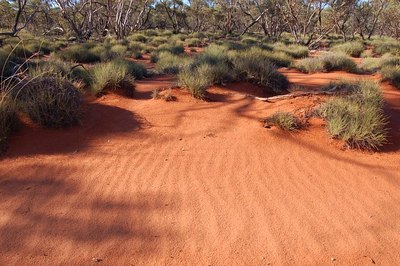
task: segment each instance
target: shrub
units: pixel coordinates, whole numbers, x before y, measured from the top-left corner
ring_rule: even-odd
[[[157,47],[162,44],[167,43],[168,43],[168,39],[165,37],[160,37],[156,36],[158,37],[153,37],[149,43],[151,45]]]
[[[353,57],[360,57],[364,50],[364,44],[358,41],[353,41],[351,42],[347,42],[335,45],[330,50],[334,52],[340,52],[349,55]]]
[[[395,87],[400,88],[400,64],[398,65],[391,65],[385,66],[381,69],[380,73],[381,72],[383,79],[384,80],[388,81],[394,85]]]
[[[143,64],[137,63],[133,61],[122,59],[117,59],[112,62],[114,65],[122,67],[126,69],[128,74],[134,78],[135,79],[141,79],[147,76],[148,75],[147,70]]]
[[[18,122],[17,116],[16,109],[15,101],[10,97],[9,93],[4,91],[5,89],[4,88],[0,88],[0,152],[2,152],[5,148],[7,139],[12,130],[15,128]],[[4,84],[0,84],[1,87]]]
[[[108,46],[99,45],[89,49],[89,52],[99,57],[100,59],[100,61],[104,62],[109,61],[115,59],[118,55],[114,52],[111,50],[111,46],[107,45]]]
[[[204,64],[196,67],[189,67],[183,68],[178,75],[178,84],[186,89],[190,92],[192,96],[199,99],[204,99],[205,95],[207,89],[212,83],[211,77],[207,74],[210,70],[210,65]]]
[[[264,87],[264,91],[265,93],[273,91],[276,92],[280,92],[284,91],[288,89],[289,83],[286,77],[277,71],[276,66],[272,62],[269,57],[264,54],[264,52],[258,49],[251,49],[246,51],[236,53],[233,57],[233,63],[236,76],[239,79],[243,79],[258,83]]]
[[[298,129],[299,128],[299,124],[298,120],[293,114],[286,112],[278,111],[271,116],[266,119],[266,122],[270,124],[275,125],[282,129],[282,130],[293,131]]]
[[[373,51],[378,54],[382,55],[388,53],[399,55],[400,55],[400,41],[390,38],[386,38],[384,39],[377,39],[372,41],[371,44],[373,47]]]
[[[207,35],[202,32],[196,32],[192,34],[192,37],[195,38],[202,39],[207,38]]]
[[[184,40],[186,41],[188,47],[200,47],[201,45],[201,40],[197,38],[192,38]]]
[[[84,68],[80,65],[73,65],[69,63],[58,60],[53,60],[51,61],[39,61],[29,66],[29,76],[33,78],[40,76],[51,76],[60,78],[64,78],[72,82],[82,82],[85,86],[89,86],[91,82],[91,76],[89,72]]]
[[[81,113],[80,108],[81,102],[81,98],[80,94],[71,83],[61,78],[53,77],[38,77],[23,85],[17,96],[17,101],[19,108],[31,118],[35,122],[43,126],[55,128],[68,127],[76,124],[79,122]]]
[[[65,50],[61,51],[58,52],[57,55],[60,59],[74,62],[85,63],[92,63],[97,62],[101,60],[101,56],[97,54],[96,54],[91,50],[90,50],[88,45],[75,45],[70,47]]]
[[[119,61],[114,61],[110,62],[97,65],[92,69],[93,82],[92,83],[92,90],[95,95],[100,95],[108,90],[122,90],[124,94],[130,97],[133,96],[134,88],[134,78],[129,75],[129,68],[126,64]]]
[[[149,29],[144,31],[144,35],[150,37],[159,35],[157,34],[159,33],[155,30]]]
[[[318,58],[314,58],[316,57],[312,58],[306,58],[296,62],[294,66],[299,70],[304,73],[314,73],[319,71],[323,71],[325,70],[323,61]]]
[[[190,63],[190,59],[188,57],[180,56],[175,55],[169,52],[160,52],[158,56],[158,60],[156,64],[156,69],[165,73],[173,74],[178,73],[181,68],[186,65]]]
[[[12,75],[14,71],[15,64],[14,62],[15,58],[8,52],[0,48],[0,82],[2,79],[2,77],[8,77]]]
[[[286,45],[282,43],[276,43],[272,45],[274,51],[279,52],[283,52],[289,55],[294,58],[303,58],[308,56],[309,52],[309,51],[308,47],[300,45],[293,44],[291,45]]]
[[[128,48],[125,46],[120,44],[116,44],[111,47],[111,51],[117,55],[118,57],[122,57],[126,55]]]
[[[247,38],[244,38],[240,41],[243,43],[247,45],[254,45],[258,43],[258,40],[254,38],[250,37],[245,37]]]
[[[386,54],[379,58],[366,58],[364,59],[362,65],[361,63],[360,69],[366,72],[371,72],[369,73],[375,72],[379,70],[384,67],[388,67],[398,65],[400,65],[400,57],[397,57],[390,54]]]
[[[331,136],[342,139],[351,147],[366,149],[377,149],[386,143],[387,135],[387,119],[383,111],[383,99],[381,95],[377,84],[369,81],[358,82],[356,90],[352,94],[333,98],[322,104],[318,111],[319,115],[327,121],[327,129]]]
[[[162,51],[170,52],[170,53],[178,55],[179,54],[183,54],[184,52],[184,48],[182,44],[161,44],[157,49],[158,52],[164,52]]]
[[[132,41],[146,43],[147,41],[147,37],[145,35],[141,34],[134,34],[132,35],[127,38],[129,40],[127,41]]]
[[[341,70],[350,72],[355,73],[359,71],[356,64],[351,58],[344,54],[338,53],[326,53],[318,57],[310,58],[306,58],[299,61],[294,66],[301,71],[307,73],[311,73],[321,71],[328,72],[337,70]]]

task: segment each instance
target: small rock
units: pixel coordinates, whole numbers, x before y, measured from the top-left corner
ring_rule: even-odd
[[[102,261],[102,259],[100,258],[93,257],[92,260],[93,261],[98,263]]]
[[[336,259],[332,257],[331,259],[332,263],[334,261],[336,261]]]

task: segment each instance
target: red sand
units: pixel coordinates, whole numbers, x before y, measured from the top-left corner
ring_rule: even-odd
[[[316,121],[307,130],[291,134],[275,129],[265,129],[258,120],[278,110],[294,110],[308,106],[319,99],[314,97],[267,103],[245,97],[246,84],[211,89],[211,102],[194,100],[183,91],[173,90],[178,99],[177,103],[150,99],[151,90],[157,87],[169,87],[173,82],[172,77],[137,82],[137,99],[129,99],[111,94],[84,104],[85,116],[81,126],[65,131],[25,127],[10,140],[10,148],[0,162],[0,264],[38,265],[102,263],[108,265],[323,265],[331,264],[352,265],[395,265],[400,263],[400,173],[400,100],[400,91],[386,84],[382,86],[387,102],[387,112],[391,114],[392,142],[382,152],[372,153],[339,149],[326,133],[322,124]],[[283,70],[293,83],[315,87],[349,74],[335,73],[305,75],[292,70]]]

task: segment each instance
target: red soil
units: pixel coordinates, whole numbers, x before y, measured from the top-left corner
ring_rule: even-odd
[[[400,263],[400,224],[398,220],[400,213],[400,145],[400,91],[386,84],[382,86],[387,104],[387,112],[391,115],[392,143],[381,152],[371,153],[338,149],[325,132],[321,121],[312,121],[309,129],[291,134],[275,129],[265,129],[258,120],[278,110],[300,110],[319,100],[318,96],[266,103],[245,96],[247,83],[211,88],[209,102],[192,99],[185,91],[173,90],[179,101],[173,102],[150,99],[151,91],[156,87],[170,87],[173,83],[171,76],[138,81],[136,99],[129,99],[111,94],[85,103],[83,125],[67,130],[48,130],[26,126],[10,140],[10,148],[0,162],[0,265],[49,264],[88,264],[96,261],[108,265],[270,265],[338,264],[366,265],[374,262],[381,265],[395,265]],[[294,83],[315,88],[335,79],[344,77],[365,78],[340,72],[307,75],[291,70],[282,70]]]

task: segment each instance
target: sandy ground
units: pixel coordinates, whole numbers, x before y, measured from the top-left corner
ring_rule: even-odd
[[[246,97],[247,84],[238,84],[212,88],[209,102],[192,99],[187,93],[173,90],[179,101],[171,102],[150,99],[151,89],[173,85],[173,77],[166,76],[138,82],[136,99],[129,99],[111,94],[99,99],[92,99],[84,105],[85,116],[81,126],[66,130],[48,130],[27,126],[11,139],[9,151],[0,160],[0,265],[102,264],[107,265],[370,265],[398,265],[400,261],[400,141],[400,91],[386,84],[382,85],[387,103],[386,111],[391,115],[391,143],[383,151],[374,153],[344,150],[329,138],[320,122],[314,121],[308,129],[297,133],[286,133],[274,128],[266,130],[258,120],[278,110],[298,110],[320,100],[316,97],[267,103]],[[293,70],[281,70],[296,84],[317,88],[331,80],[350,75],[341,72],[306,75]]]

